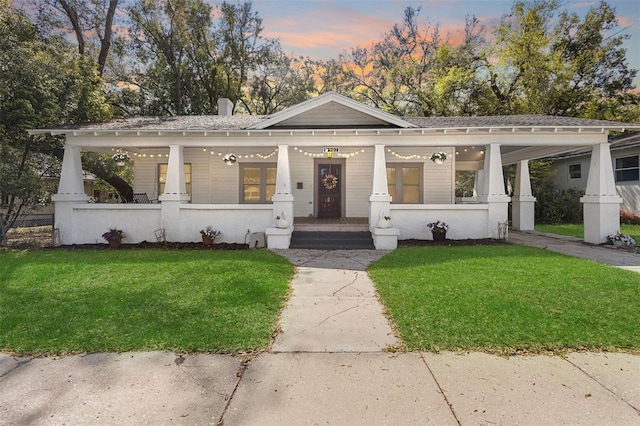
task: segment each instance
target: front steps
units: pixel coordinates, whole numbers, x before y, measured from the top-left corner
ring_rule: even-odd
[[[291,237],[290,245],[290,249],[375,249],[370,231],[302,231],[294,230]]]

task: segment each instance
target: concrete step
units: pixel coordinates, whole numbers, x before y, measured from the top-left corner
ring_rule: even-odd
[[[322,249],[374,249],[373,240],[370,232],[366,231],[347,232],[343,231],[293,231],[289,248]]]
[[[322,224],[318,223],[316,224],[294,224],[294,231],[323,232],[364,232],[369,231],[369,224]]]

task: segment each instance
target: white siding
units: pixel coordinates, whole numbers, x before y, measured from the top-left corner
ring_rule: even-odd
[[[369,217],[369,198],[372,192],[373,177],[374,147],[367,147],[364,152],[360,152],[355,156],[347,158],[346,165],[346,181],[347,187],[345,192],[346,212],[347,217]],[[341,151],[348,152],[361,151],[361,149],[355,148],[341,148]]]
[[[267,159],[262,159],[254,154],[268,155],[276,148],[257,147],[232,148],[223,152],[216,150],[197,148],[184,148],[184,161],[191,164],[192,172],[192,204],[238,204],[240,199],[239,163],[277,163],[277,154]],[[340,146],[340,153],[357,153],[344,159],[345,166],[344,175],[346,187],[343,194],[343,200],[347,217],[369,217],[369,197],[371,193],[373,174],[374,148]],[[441,165],[437,165],[428,159],[434,148],[393,148],[397,154],[410,156],[417,154],[424,158],[401,159],[389,152],[385,153],[387,163],[423,163],[423,199],[425,204],[444,204],[453,203],[454,189],[454,159],[450,158]],[[294,150],[294,143],[289,146],[292,190],[294,197],[294,208],[295,216],[307,216],[314,213],[315,187],[315,156],[304,155],[303,150]],[[150,199],[158,199],[157,165],[168,161],[163,153],[162,157],[137,157],[135,161],[134,192],[146,192]],[[222,156],[227,152],[234,152],[238,157],[238,164],[229,167],[222,160]],[[307,153],[320,153],[322,148],[303,148]],[[451,148],[438,148],[438,150],[451,153]],[[297,189],[297,183],[302,183],[304,189]],[[336,156],[335,160],[343,160],[342,156]],[[341,144],[332,142],[332,146]]]
[[[317,128],[318,126],[329,125],[333,127],[346,126],[350,127],[359,126],[377,126],[387,124],[383,121],[345,106],[334,103],[329,103],[309,111],[283,121],[274,127],[298,127]]]

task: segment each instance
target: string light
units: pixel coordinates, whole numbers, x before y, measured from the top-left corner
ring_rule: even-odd
[[[236,155],[237,159],[249,159],[257,157],[263,159],[268,159],[274,156],[277,152],[277,148],[271,152],[267,154],[257,153],[250,154]],[[137,153],[133,153],[134,157],[145,158],[148,156],[151,158],[157,157],[159,158],[163,157],[168,158],[170,154],[155,154]],[[206,149],[208,148],[203,148],[203,152],[208,152],[213,155],[223,156],[226,152],[211,150]]]
[[[400,154],[396,152],[389,148],[387,148],[387,152],[389,152],[389,153],[397,158],[405,160],[420,159],[426,159],[429,157],[426,155],[416,154],[406,155]]]
[[[357,151],[349,152],[333,152],[332,155],[334,157],[341,157],[343,158],[354,157],[357,155],[366,151],[366,149],[362,149]],[[323,153],[309,152],[297,147],[293,147],[294,151],[298,152],[306,156],[315,157],[313,158],[322,157],[326,157],[328,153],[321,152]]]

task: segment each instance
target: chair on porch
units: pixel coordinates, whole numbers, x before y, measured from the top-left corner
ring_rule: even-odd
[[[151,201],[146,193],[134,193],[133,196],[133,202],[136,203],[148,204],[152,202]]]

